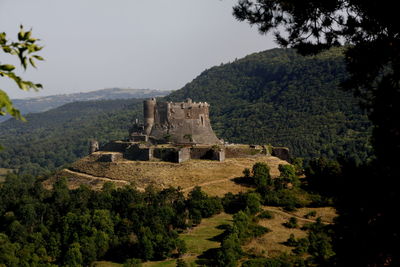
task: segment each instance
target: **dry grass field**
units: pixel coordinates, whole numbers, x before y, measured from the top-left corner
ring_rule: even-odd
[[[274,178],[279,175],[278,168],[279,164],[288,164],[287,162],[271,156],[266,156],[246,158],[237,158],[227,159],[223,162],[207,160],[192,160],[182,163],[136,161],[123,160],[109,163],[96,161],[101,152],[97,152],[72,164],[71,169],[60,171],[54,179],[47,181],[46,185],[50,186],[53,181],[58,177],[66,177],[71,188],[79,187],[80,184],[87,184],[96,189],[101,188],[102,184],[107,181],[115,182],[119,186],[130,183],[140,189],[144,189],[147,185],[152,185],[159,188],[165,188],[170,186],[182,188],[184,192],[188,192],[195,186],[201,186],[204,191],[211,195],[221,196],[228,192],[237,193],[243,191],[247,191],[249,188],[239,184],[235,183],[232,179],[243,176],[242,172],[246,168],[250,168],[257,162],[265,162],[271,167],[271,174]]]
[[[321,217],[323,223],[332,223],[335,216],[336,218],[336,212],[332,207],[314,208],[301,208],[294,212],[287,212],[278,207],[273,207],[267,206],[262,209],[270,211],[273,215],[273,219],[260,219],[259,224],[270,229],[272,231],[252,240],[244,246],[244,250],[249,253],[260,256],[269,257],[277,256],[284,252],[289,253],[291,252],[292,248],[283,244],[289,237],[291,233],[297,238],[306,237],[306,232],[300,229],[305,223],[313,223],[317,217]],[[292,229],[287,228],[282,224],[288,221],[290,217],[297,217],[299,227]],[[317,216],[309,218],[304,218],[304,215],[311,211],[316,211]]]

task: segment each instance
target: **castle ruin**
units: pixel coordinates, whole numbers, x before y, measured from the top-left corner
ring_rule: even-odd
[[[154,98],[144,101],[144,126],[143,131],[141,134],[158,141],[179,144],[193,144],[212,145],[221,144],[221,142],[216,136],[211,127],[209,116],[209,104],[205,102],[194,102],[190,99],[188,99],[184,102],[172,103],[174,102],[157,102],[155,98]],[[134,140],[136,135],[131,135]]]
[[[222,161],[226,158],[245,157],[261,155],[269,155],[275,151],[264,146],[234,145],[225,145],[223,141],[219,140],[212,129],[209,116],[209,104],[205,102],[192,102],[191,98],[183,102],[157,102],[155,98],[144,101],[143,105],[144,121],[141,125],[136,118],[135,122],[129,130],[129,135],[128,140],[122,141],[112,141],[99,148],[92,143],[90,152],[100,151],[101,155],[97,160],[104,162],[112,162],[125,159],[129,160],[150,161],[167,161],[180,163],[192,159],[202,159]]]

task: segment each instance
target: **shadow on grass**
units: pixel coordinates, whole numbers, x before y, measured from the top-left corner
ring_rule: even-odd
[[[250,187],[255,187],[254,182],[253,184],[252,178],[241,177],[238,177],[230,179],[235,183],[243,186]]]
[[[217,258],[217,254],[219,250],[219,248],[212,248],[205,251],[200,255],[199,254],[197,261],[196,259],[195,263],[201,266],[216,266],[216,264],[215,259]]]
[[[208,239],[210,241],[218,242],[222,242],[222,241],[231,231],[232,227],[228,224],[223,224],[218,226],[215,228],[222,230],[226,230],[220,234],[217,235]]]

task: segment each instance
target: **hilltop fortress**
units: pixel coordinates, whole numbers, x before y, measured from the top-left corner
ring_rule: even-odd
[[[218,139],[211,126],[209,115],[210,104],[199,102],[192,102],[189,98],[184,102],[158,102],[155,98],[144,101],[143,105],[144,117],[140,123],[137,118],[129,129],[129,134],[125,140],[113,141],[101,145],[96,141],[91,142],[89,155],[71,164],[69,168],[63,169],[50,179],[46,180],[45,185],[50,188],[55,181],[62,177],[66,178],[70,188],[77,188],[84,183],[92,188],[101,189],[105,182],[111,182],[118,186],[132,185],[141,190],[150,185],[160,188],[166,188],[170,186],[182,188],[183,192],[187,192],[194,186],[202,186],[209,194],[222,196],[226,193],[248,191],[247,187],[236,184],[233,179],[242,176],[243,169],[250,168],[257,162],[265,162],[270,166],[272,177],[279,177],[279,164],[288,164],[289,154],[287,148],[278,148],[267,145],[230,144]]]
[[[196,103],[189,99],[184,102],[172,103],[174,102],[157,102],[155,98],[144,101],[144,127],[142,133],[138,132],[135,134],[148,136],[157,142],[163,141],[178,144],[221,144],[221,142],[216,136],[211,127],[211,124],[209,118],[209,104],[205,102]],[[135,135],[130,134],[132,138],[135,139]]]
[[[122,160],[147,161],[163,161],[180,163],[192,159],[216,160],[221,162],[228,158],[237,158],[274,155],[284,160],[288,160],[289,156],[287,148],[274,148],[270,146],[250,145],[233,145],[225,144],[223,140],[218,139],[211,127],[209,115],[209,104],[205,102],[193,102],[190,98],[183,102],[159,102],[154,98],[144,101],[143,107],[144,121],[141,125],[136,118],[134,125],[129,130],[129,136],[127,140],[123,141],[112,141],[100,147],[96,141],[92,142],[90,148],[90,154],[99,151],[97,161],[102,162],[113,162]]]

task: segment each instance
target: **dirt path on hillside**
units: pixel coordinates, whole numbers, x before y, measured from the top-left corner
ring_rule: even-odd
[[[225,179],[221,179],[208,182],[204,183],[189,187],[182,189],[182,192],[186,192],[193,189],[197,186],[202,187],[214,184],[217,184],[223,182],[229,181],[233,179],[234,178],[223,178]]]
[[[263,209],[272,212],[277,213],[283,215],[287,217],[295,217],[300,221],[305,222],[316,223],[316,219],[310,219],[299,216],[299,215],[288,212],[282,211],[283,210],[279,210],[275,207],[272,207],[264,206]],[[230,181],[234,178],[224,178],[226,179],[221,179],[204,183],[194,186],[189,187],[182,189],[182,192],[187,192],[198,186],[202,187],[214,184],[217,184],[223,182]],[[332,224],[331,222],[323,221],[321,222],[324,224]]]
[[[81,177],[82,177],[93,180],[99,180],[105,182],[113,182],[120,183],[125,185],[129,185],[130,183],[130,182],[123,180],[112,179],[101,177],[95,176],[88,174],[87,174],[80,172],[67,169],[62,170],[67,173]],[[136,188],[139,190],[145,190],[142,188]]]
[[[263,209],[268,211],[280,214],[284,216],[290,217],[294,217],[298,219],[299,221],[315,223],[318,221],[315,219],[308,219],[292,213],[287,212],[280,210],[279,210],[275,207],[264,206]],[[327,225],[328,224],[332,224],[331,222],[323,221],[322,222],[322,223]]]

